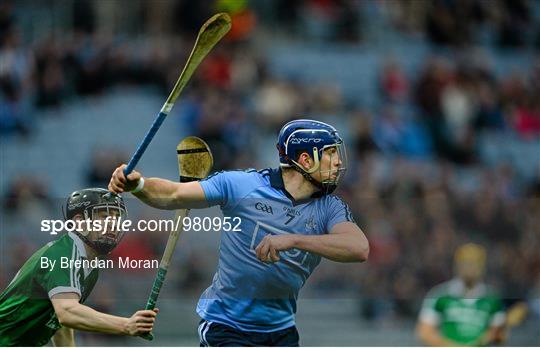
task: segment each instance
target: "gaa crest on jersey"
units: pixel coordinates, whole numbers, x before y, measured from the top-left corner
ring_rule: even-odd
[[[255,205],[255,208],[260,211],[273,215],[273,211],[272,206],[259,202],[258,201]]]

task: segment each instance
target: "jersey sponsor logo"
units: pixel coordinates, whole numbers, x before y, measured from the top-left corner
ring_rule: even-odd
[[[288,214],[294,215],[296,216],[300,216],[300,212],[295,209],[288,207],[284,206],[282,210]]]
[[[451,304],[449,308],[447,308],[445,312],[446,320],[452,322],[470,325],[478,327],[482,327],[488,322],[489,316],[489,312],[483,311],[477,308],[465,306],[461,304]]]
[[[307,144],[311,143],[315,144],[319,143],[324,140],[321,138],[292,138],[288,141],[292,144]]]
[[[286,251],[280,252],[281,260],[297,267],[303,270],[307,267],[310,268],[317,256],[301,250],[294,248]],[[277,228],[259,221],[258,220],[254,229],[250,245],[250,249],[254,252],[259,242],[267,235],[280,235],[293,234],[291,232]]]
[[[265,203],[258,202],[255,204],[255,208],[258,210],[262,211],[266,213],[271,214],[273,215],[273,211],[272,206],[264,204]]]

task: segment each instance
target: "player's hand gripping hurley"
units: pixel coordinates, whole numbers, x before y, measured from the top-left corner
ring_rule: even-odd
[[[166,117],[173,107],[175,102],[196,69],[215,44],[221,40],[231,28],[231,20],[228,14],[224,13],[220,13],[213,16],[204,23],[200,30],[191,53],[176,83],[164,105],[132,157],[124,171],[124,176],[130,174],[135,167]]]
[[[186,182],[198,180],[205,178],[211,170],[213,163],[213,158],[210,150],[207,144],[199,138],[190,136],[184,139],[178,144],[177,148],[180,182]],[[150,310],[154,309],[156,302],[165,279],[166,274],[179,236],[183,229],[183,220],[189,213],[189,209],[181,209],[176,211],[175,221],[179,221],[177,230],[172,231],[169,236],[152,289],[145,308]],[[152,333],[141,336],[149,340],[153,339]]]

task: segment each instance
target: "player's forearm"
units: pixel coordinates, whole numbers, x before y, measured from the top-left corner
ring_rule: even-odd
[[[198,182],[181,183],[159,178],[144,178],[144,186],[142,190],[133,194],[138,198],[145,203],[155,208],[168,210],[181,209],[186,209],[203,208],[208,206],[206,201],[204,192],[201,186]]]
[[[99,312],[87,306],[80,304],[66,306],[59,314],[57,311],[57,317],[62,325],[73,329],[80,330],[104,333],[117,334],[128,334],[127,327],[128,319]]]
[[[158,178],[144,178],[144,186],[142,190],[133,194],[146,204],[158,209],[165,209],[169,210],[177,208],[177,203],[176,195],[178,188],[178,184],[169,180]]]
[[[54,346],[59,347],[74,347],[75,345],[74,334],[74,330],[68,327],[64,326],[58,330],[52,338],[52,342]]]
[[[331,260],[339,262],[362,262],[367,260],[369,252],[369,245],[366,238],[362,235],[350,234],[343,233],[343,234],[309,235],[295,235],[295,248],[312,253],[314,253]]]

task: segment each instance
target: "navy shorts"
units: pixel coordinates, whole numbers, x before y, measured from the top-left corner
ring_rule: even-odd
[[[237,347],[254,346],[299,346],[299,335],[295,326],[290,327],[282,330],[266,333],[241,331],[229,326],[218,323],[206,321],[204,319],[199,322],[198,330],[200,343],[200,347],[207,347],[211,346],[222,347],[228,347],[233,346]]]

